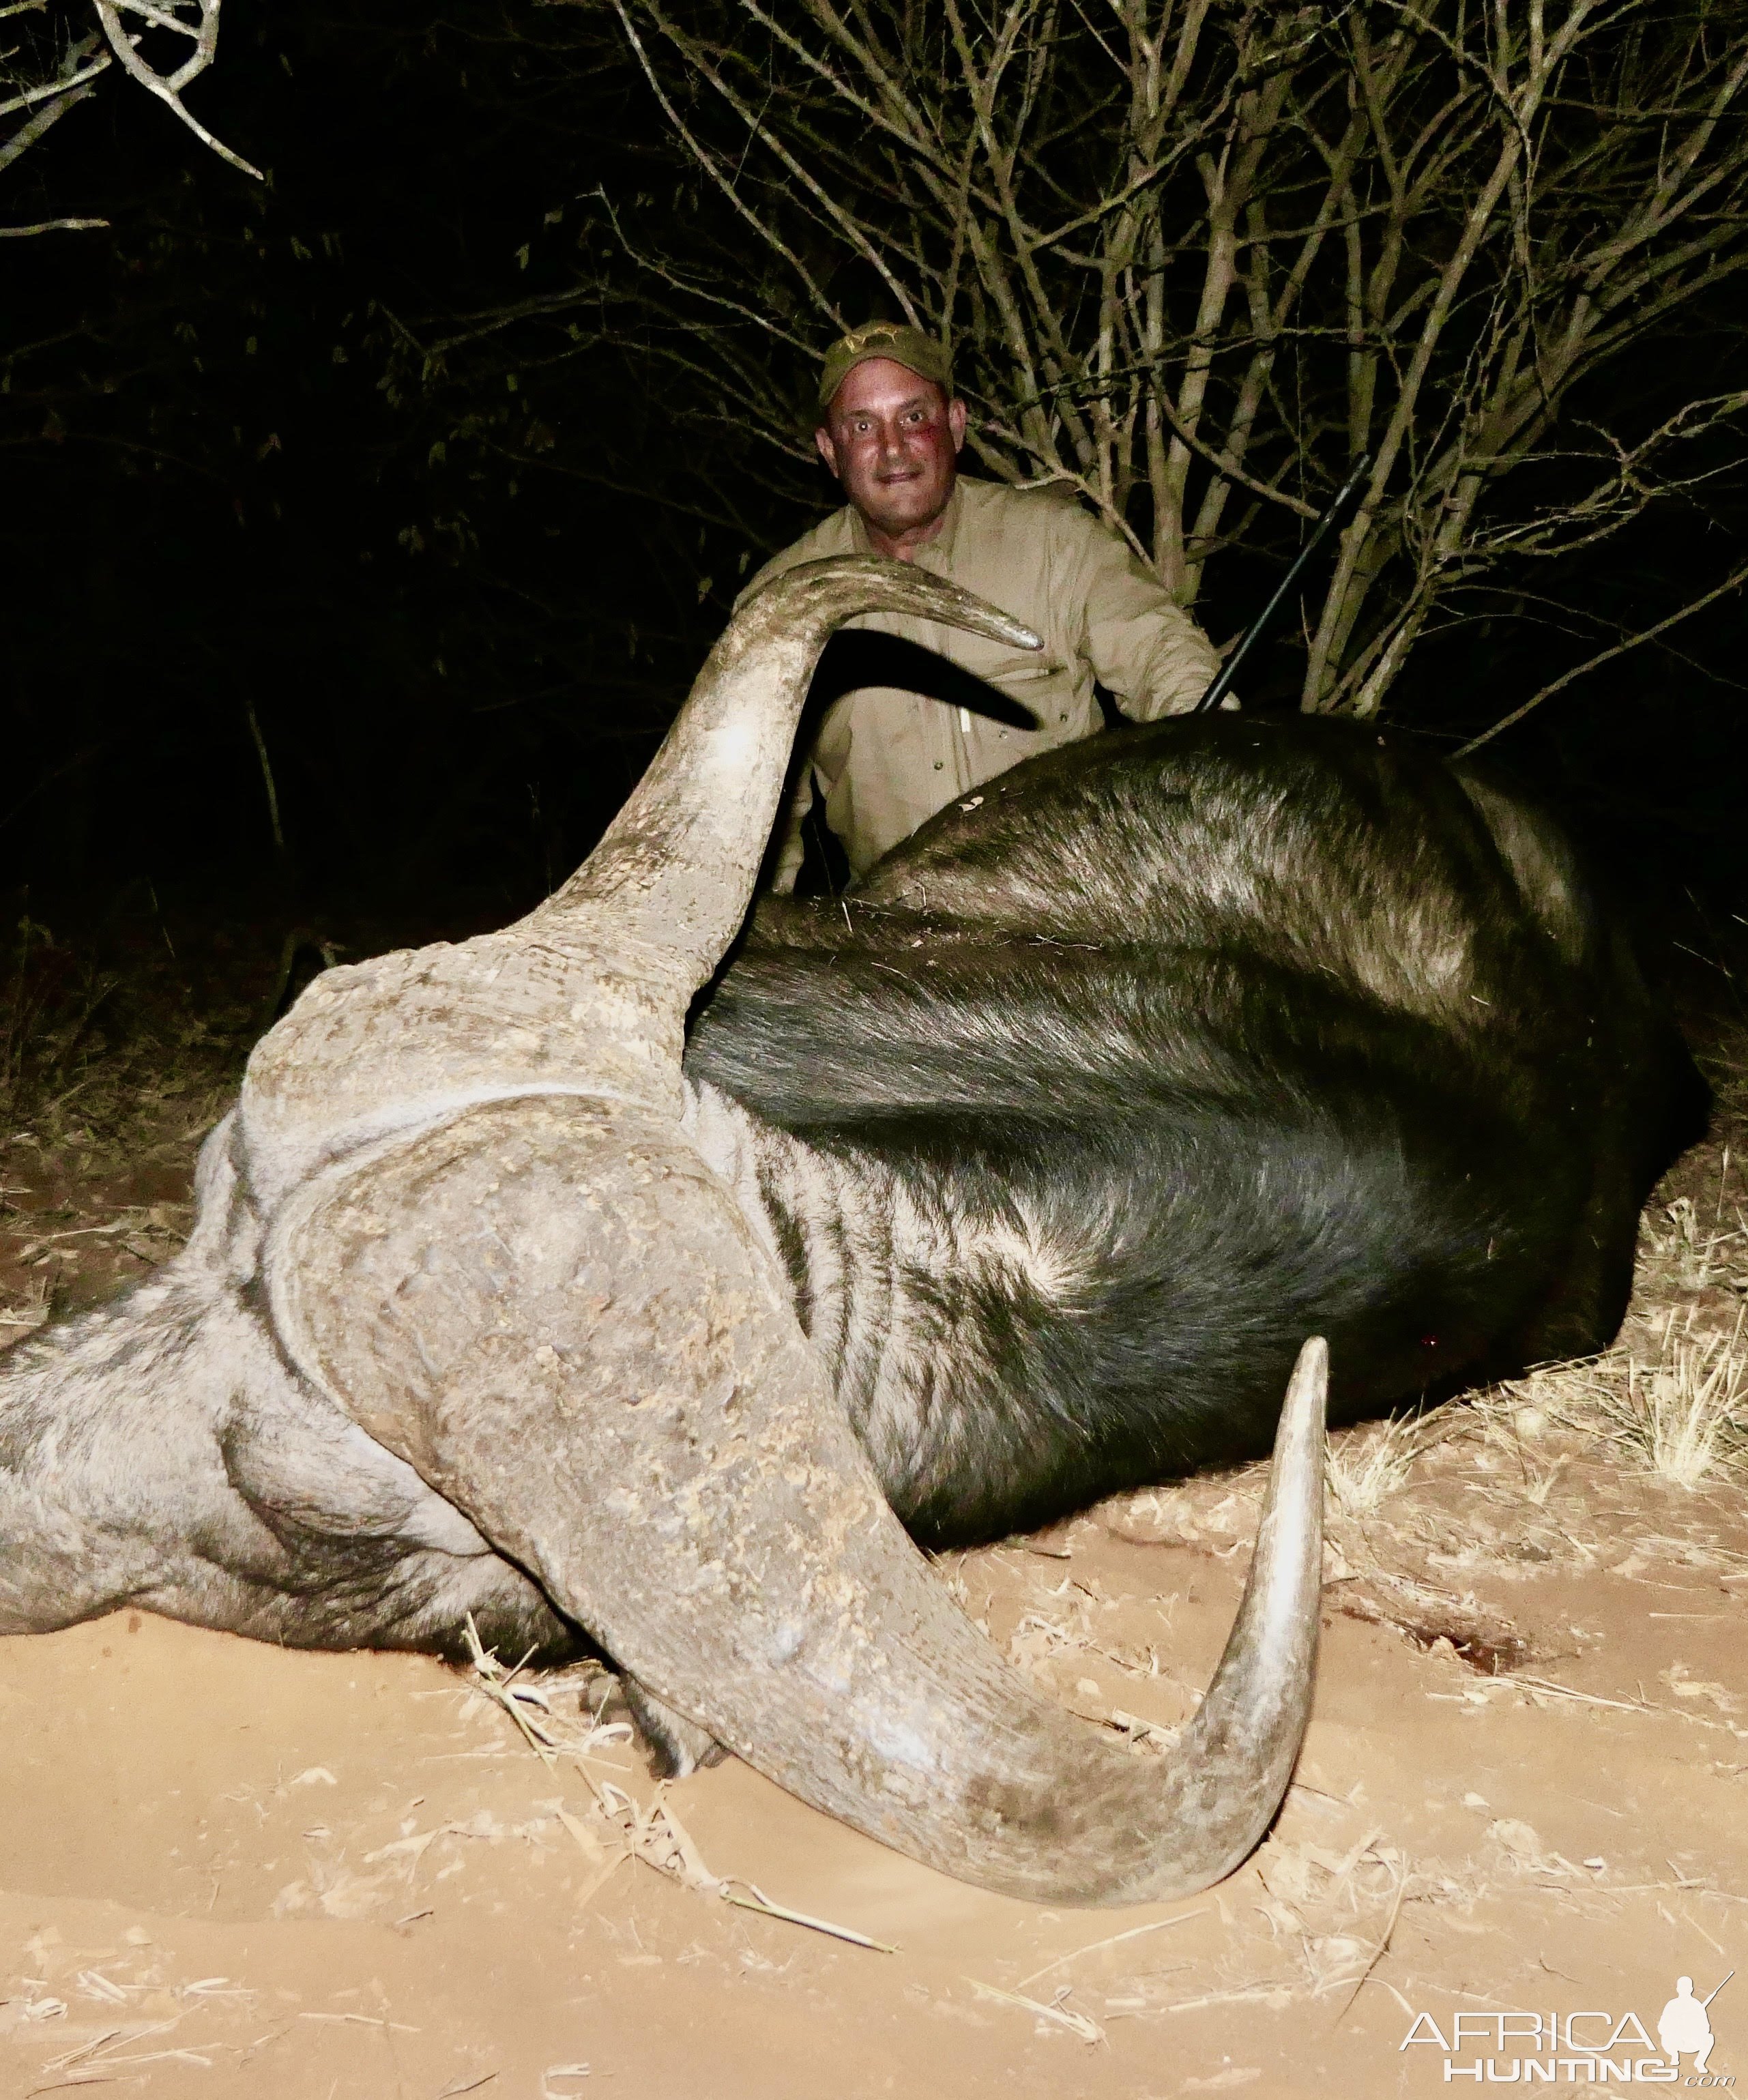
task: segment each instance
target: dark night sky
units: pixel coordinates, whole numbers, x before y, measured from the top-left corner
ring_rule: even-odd
[[[496,10],[460,6],[432,33],[429,11],[376,1],[341,15],[229,2],[218,66],[192,96],[205,121],[274,176],[267,192],[206,154],[160,107],[113,79],[5,178],[4,218],[90,211],[114,230],[6,243],[0,439],[8,472],[0,524],[8,590],[0,803],[0,888],[43,898],[99,898],[143,881],[214,911],[415,914],[433,926],[518,909],[568,871],[634,777],[722,617],[740,569],[806,517],[753,499],[752,536],[700,523],[673,504],[677,462],[708,436],[676,429],[630,360],[603,348],[491,386],[388,387],[399,322],[430,339],[440,320],[563,284],[589,189],[634,167],[642,125],[623,75],[559,82],[501,33]],[[1729,600],[1671,637],[1681,653],[1644,650],[1582,684],[1501,743],[1499,757],[1558,797],[1632,879],[1702,885],[1726,908],[1743,895],[1741,605]],[[1423,647],[1393,699],[1396,713],[1446,738],[1479,727],[1600,643],[1503,612],[1487,627]],[[1720,573],[1718,522],[1675,511],[1596,553],[1581,587],[1612,618],[1671,610],[1693,575]],[[1206,619],[1217,636],[1242,625],[1271,579],[1229,562]],[[1635,385],[1686,357],[1725,371],[1733,341],[1719,329],[1655,348]],[[256,731],[273,771],[285,848],[275,849]],[[1290,649],[1258,682],[1257,698],[1292,678]],[[1727,525],[1742,507],[1728,488],[1712,492]]]

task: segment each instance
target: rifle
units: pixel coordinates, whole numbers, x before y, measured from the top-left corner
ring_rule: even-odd
[[[1347,524],[1357,506],[1360,492],[1372,465],[1370,452],[1363,454],[1318,521],[1312,534],[1263,609],[1230,650],[1221,668],[1192,711],[1198,714],[1217,708],[1234,682],[1245,660],[1275,627],[1279,615],[1305,569],[1331,532]]]

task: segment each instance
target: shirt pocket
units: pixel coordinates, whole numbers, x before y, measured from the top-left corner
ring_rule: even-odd
[[[1029,749],[1047,748],[1086,734],[1090,725],[1081,719],[1086,712],[1068,665],[1052,657],[1014,652],[978,669],[978,674],[1029,711],[1037,719],[1035,730],[1017,729],[1013,733]]]

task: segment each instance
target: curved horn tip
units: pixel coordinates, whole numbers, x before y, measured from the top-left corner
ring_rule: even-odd
[[[1281,1435],[1286,1436],[1290,1423],[1295,1434],[1321,1432],[1326,1425],[1330,1350],[1326,1339],[1314,1335],[1306,1339],[1300,1351],[1289,1382],[1282,1410]]]
[[[866,609],[907,612],[1032,651],[1044,648],[1043,637],[1009,613],[963,587],[912,563],[870,554],[821,558],[784,572],[761,589],[753,604],[788,587],[811,597],[817,594],[830,609],[833,623],[850,615],[867,593]]]
[[[1321,1546],[1325,1493],[1329,1349],[1325,1338],[1313,1336],[1302,1344],[1289,1379],[1275,1437],[1252,1580],[1265,1579],[1286,1595],[1304,1586],[1321,1589]],[[1260,1577],[1265,1564],[1270,1568],[1267,1578]]]

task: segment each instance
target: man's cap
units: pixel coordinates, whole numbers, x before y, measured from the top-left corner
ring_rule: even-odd
[[[879,321],[854,329],[827,351],[821,374],[818,404],[822,412],[827,409],[845,379],[858,364],[876,359],[889,359],[940,386],[950,397],[952,391],[951,361],[946,349],[921,330],[907,324]]]

